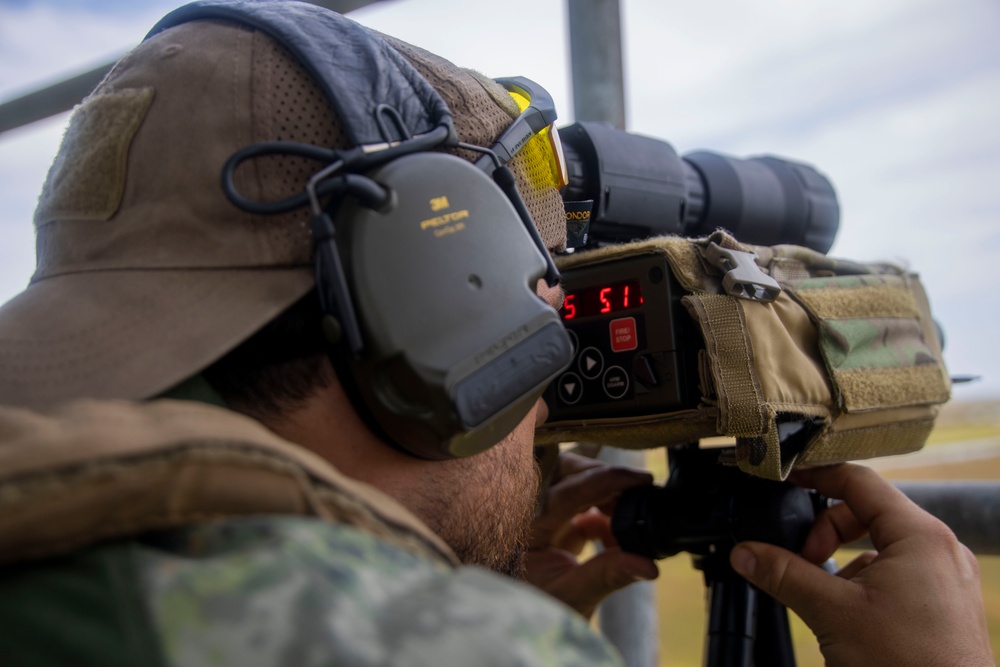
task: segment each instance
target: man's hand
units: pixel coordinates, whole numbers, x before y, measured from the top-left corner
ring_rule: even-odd
[[[659,575],[655,562],[644,557],[622,551],[617,545],[611,532],[610,517],[615,501],[623,490],[652,483],[652,477],[648,472],[604,463],[573,454],[565,453],[560,455],[556,472],[548,489],[543,512],[535,521],[527,559],[527,581],[556,597],[589,618],[603,598],[635,581],[654,579]],[[577,559],[586,542],[600,540],[606,548],[597,555],[581,564]]]
[[[827,665],[952,665],[975,666],[995,664],[990,647],[981,594],[978,566],[973,555],[942,522],[920,509],[895,488],[868,468],[848,464],[796,473],[792,481],[843,501],[819,516],[799,557],[774,545],[749,542],[736,546],[731,555],[732,566],[752,583],[796,612],[816,634]],[[833,576],[815,565],[828,559],[839,546],[862,537],[868,531],[876,551],[864,553]]]

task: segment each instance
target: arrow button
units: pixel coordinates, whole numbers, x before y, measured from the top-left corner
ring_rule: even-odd
[[[567,372],[562,375],[558,382],[558,392],[559,398],[565,405],[573,405],[580,401],[583,393],[583,383],[579,376],[571,372]]]
[[[589,379],[595,379],[599,377],[603,371],[604,361],[602,353],[595,347],[587,347],[579,354],[578,366],[580,371],[584,378]]]

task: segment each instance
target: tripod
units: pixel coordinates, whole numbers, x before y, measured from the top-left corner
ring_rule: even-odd
[[[729,551],[738,541],[753,540],[773,543],[798,552],[823,501],[819,497],[799,487],[752,477],[735,467],[722,465],[718,461],[722,449],[700,449],[694,444],[669,449],[669,479],[663,487],[645,487],[629,491],[620,498],[612,521],[613,531],[623,549],[652,558],[663,558],[685,551],[693,555],[694,566],[702,571],[709,594],[709,614],[704,661],[705,667],[795,666],[786,608],[745,581],[729,565]]]

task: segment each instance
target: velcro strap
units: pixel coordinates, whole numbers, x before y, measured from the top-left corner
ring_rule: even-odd
[[[696,294],[684,297],[684,302],[694,309],[702,331],[710,358],[720,407],[719,431],[725,435],[740,436],[756,436],[764,432],[768,425],[768,416],[763,407],[759,382],[753,366],[752,351],[739,300],[731,296],[706,294]]]

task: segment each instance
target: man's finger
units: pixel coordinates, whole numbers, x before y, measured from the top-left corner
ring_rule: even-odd
[[[564,550],[578,555],[588,543],[599,541],[606,547],[611,546],[618,546],[611,529],[611,518],[596,508],[592,508],[586,512],[577,515],[555,532],[546,532],[535,530],[529,542],[529,549],[541,549],[547,547],[551,547]]]
[[[536,530],[557,530],[574,516],[583,512],[594,506],[605,504],[628,489],[653,483],[652,474],[644,471],[614,466],[601,466],[583,471],[565,478],[552,486],[549,492],[544,514],[535,522]]]
[[[550,548],[541,550],[529,550],[525,555],[525,581],[541,589],[546,589],[551,581],[556,580],[568,571],[578,567],[578,562],[574,554],[560,549]]]
[[[636,581],[655,579],[659,573],[655,562],[644,557],[622,551],[618,548],[611,548],[606,550],[546,585],[545,590],[550,594],[568,604],[586,617],[590,617],[600,602],[610,594]]]
[[[609,467],[609,464],[599,459],[592,458],[569,452],[562,452],[559,456],[557,471],[555,478],[557,481],[565,477],[594,468],[604,468]],[[637,472],[644,472],[643,468],[631,468],[627,466],[616,466],[620,468],[633,470]]]
[[[861,524],[868,527],[873,544],[878,552],[891,544],[930,528],[930,516],[921,510],[901,492],[870,468],[854,464],[842,464],[834,466],[796,471],[794,479],[795,483],[812,488],[829,497],[842,500]]]
[[[595,507],[587,512],[577,515],[570,522],[587,542],[600,542],[604,548],[619,546],[612,530],[612,518]]]
[[[570,452],[561,452],[559,456],[556,479],[559,479],[588,469],[602,466],[604,463],[597,459],[584,456]]]
[[[803,557],[814,563],[823,563],[833,555],[841,546],[855,541],[867,534],[868,528],[854,514],[846,503],[839,503],[827,509],[821,513],[812,527],[800,552]]]
[[[878,557],[876,551],[865,551],[853,559],[846,565],[838,570],[837,575],[844,579],[851,579],[859,573]]]
[[[849,595],[856,585],[841,578],[831,575],[816,565],[780,547],[757,542],[745,542],[737,545],[730,554],[730,562],[734,570],[760,589],[794,611],[815,631],[825,612],[832,608],[848,608]]]

